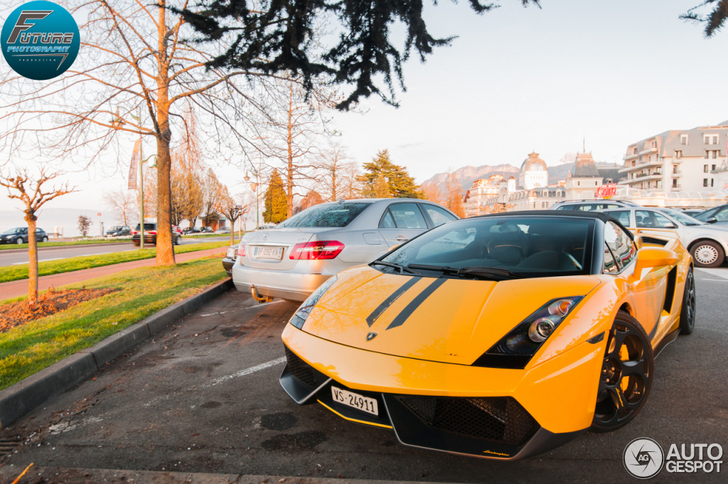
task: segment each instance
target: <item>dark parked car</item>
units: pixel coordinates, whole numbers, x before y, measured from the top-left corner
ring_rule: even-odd
[[[202,227],[201,230],[202,233],[212,233],[214,232],[212,228],[210,227]]]
[[[183,229],[182,228],[182,233],[185,234],[191,234],[200,233],[201,231],[199,228],[195,227],[187,227]]]
[[[222,264],[224,269],[228,275],[228,276],[232,277],[232,268],[236,261],[237,257],[237,253],[239,244],[236,244],[229,247],[224,258],[222,260]]]
[[[19,228],[14,228],[0,234],[0,243],[7,244],[12,244],[10,243],[19,244],[28,243],[28,227],[17,227]],[[45,231],[40,228],[36,228],[35,233],[36,242],[48,242],[48,237]]]
[[[156,245],[157,237],[157,223],[145,222],[144,225],[144,243],[149,244]],[[132,241],[135,246],[140,246],[140,224],[137,225],[132,233]],[[181,242],[181,234],[173,230],[173,241],[174,245],[179,245]]]
[[[711,224],[719,224],[717,225],[725,228],[728,227],[728,203],[720,206],[708,209],[692,217],[703,222]]]
[[[131,235],[131,228],[128,226],[113,226],[108,229],[105,236],[115,237]]]

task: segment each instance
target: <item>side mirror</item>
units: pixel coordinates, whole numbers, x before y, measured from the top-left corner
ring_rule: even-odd
[[[654,247],[644,247],[638,251],[636,265],[634,274],[638,275],[641,274],[642,269],[649,268],[672,265],[676,264],[678,258],[675,252],[669,249]]]
[[[711,216],[706,219],[706,223],[711,224],[713,224],[717,222],[717,218],[715,216]]]

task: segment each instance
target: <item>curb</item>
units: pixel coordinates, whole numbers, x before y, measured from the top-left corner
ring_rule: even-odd
[[[5,389],[0,392],[0,429],[7,427],[54,395],[62,392],[92,375],[108,363],[134,347],[178,319],[193,312],[203,304],[234,288],[233,281],[229,278],[208,288],[200,293],[178,302],[111,336],[91,347],[81,351]]]

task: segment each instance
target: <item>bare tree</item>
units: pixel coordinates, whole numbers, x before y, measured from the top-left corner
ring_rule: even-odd
[[[104,194],[104,201],[112,210],[119,220],[121,220],[123,225],[130,225],[131,216],[136,204],[136,199],[133,192],[131,191],[121,189],[111,191]]]
[[[465,211],[461,191],[461,186],[454,172],[450,171],[446,183],[445,206],[451,211],[463,219],[465,216]]]
[[[217,206],[217,210],[224,215],[231,223],[230,231],[231,235],[230,243],[234,245],[235,222],[251,209],[242,196],[239,196],[237,202],[229,193],[227,187],[223,187],[221,195]]]
[[[269,101],[264,104],[271,106],[267,113],[270,117],[265,146],[268,156],[280,160],[284,165],[282,171],[287,204],[287,217],[293,216],[294,196],[302,196],[309,191],[307,187],[303,193],[296,191],[307,182],[313,184],[320,153],[318,148],[326,137],[332,135],[326,127],[330,119],[325,117],[326,111],[334,109],[337,102],[338,92],[317,81],[312,91],[308,92],[302,83],[302,78],[291,78],[284,81],[279,81],[275,87],[266,91]]]
[[[426,199],[432,201],[436,203],[442,204],[443,202],[442,198],[442,194],[435,183],[428,183],[422,185],[422,190]]]
[[[357,168],[356,164],[349,159],[342,146],[337,144],[332,146],[321,154],[321,160],[319,163],[319,169],[322,175],[319,177],[319,183],[323,189],[322,191],[331,202],[346,197],[347,188],[352,191],[351,183],[356,180],[356,175],[350,176]]]
[[[241,83],[252,82],[263,75],[237,69],[223,70],[209,66],[208,62],[227,49],[231,35],[224,35],[213,41],[197,43],[192,30],[180,16],[171,12],[168,7],[187,8],[187,0],[162,0],[152,3],[136,0],[125,2],[109,2],[105,0],[68,0],[67,8],[85,21],[80,27],[83,54],[64,75],[47,82],[32,82],[7,70],[0,83],[0,90],[3,94],[0,121],[7,127],[0,131],[0,151],[9,156],[19,151],[30,142],[37,143],[47,155],[62,159],[81,153],[88,163],[100,160],[102,153],[116,143],[129,143],[134,135],[153,140],[156,145],[157,184],[156,198],[158,227],[156,261],[158,265],[175,264],[171,227],[171,163],[170,148],[175,130],[181,131],[183,118],[173,110],[179,103],[189,102],[206,115],[205,128],[222,143],[235,143],[245,147],[244,128],[256,129],[248,124],[249,112],[261,108],[242,91]]]
[[[207,226],[211,226],[212,222],[216,221],[219,217],[218,207],[224,192],[227,189],[220,183],[212,169],[208,168],[204,175],[202,182],[203,218]]]
[[[38,293],[38,273],[37,242],[35,237],[37,214],[38,210],[46,203],[60,196],[76,191],[75,187],[70,187],[67,181],[59,186],[54,186],[48,191],[43,191],[43,185],[61,175],[59,172],[49,172],[47,168],[42,167],[35,183],[31,178],[27,170],[19,170],[14,177],[9,175],[0,175],[0,185],[8,188],[8,198],[21,200],[25,206],[24,213],[24,218],[28,225],[29,259],[29,271],[28,302],[31,308],[36,305]]]
[[[90,229],[91,225],[93,225],[93,220],[89,217],[81,214],[78,218],[78,229],[82,236],[85,237],[87,236]]]

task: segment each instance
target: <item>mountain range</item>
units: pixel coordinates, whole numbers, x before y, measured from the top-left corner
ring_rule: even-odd
[[[470,166],[466,166],[458,169],[453,172],[461,187],[461,193],[464,195],[467,190],[471,187],[474,181],[492,176],[498,174],[502,175],[507,179],[511,176],[518,178],[520,169],[509,164],[502,164],[500,165],[483,165],[478,167]],[[559,180],[565,180],[567,175],[574,164],[573,162],[548,167],[549,179],[549,183],[552,184]],[[422,183],[423,186],[428,185],[435,185],[442,194],[446,193],[446,184],[449,173],[445,172],[436,174]]]

